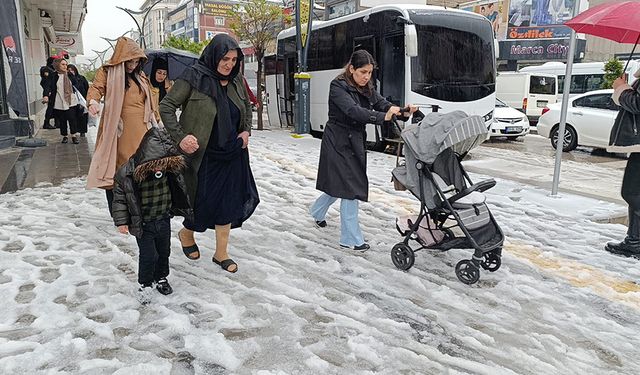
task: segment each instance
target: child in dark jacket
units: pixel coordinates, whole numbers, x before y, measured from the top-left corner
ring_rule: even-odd
[[[123,235],[129,233],[136,237],[139,249],[139,260],[138,277],[140,302],[147,305],[151,300],[153,285],[163,295],[171,294],[173,290],[167,280],[169,273],[170,239],[171,235],[170,218],[174,215],[188,217],[193,215],[190,205],[182,172],[186,165],[184,159],[164,129],[153,127],[145,134],[137,151],[116,173],[115,180],[112,216],[115,224]]]

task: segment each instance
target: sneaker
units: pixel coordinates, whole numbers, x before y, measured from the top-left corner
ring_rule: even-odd
[[[173,290],[166,278],[161,278],[163,279],[158,280],[156,284],[156,288],[161,294],[166,295],[173,293]]]
[[[327,222],[324,220],[320,221],[315,221],[315,226],[319,228],[325,228],[327,226]]]
[[[73,136],[70,138],[72,139],[72,143],[75,144],[79,144],[79,141],[77,137]]]
[[[351,246],[341,245],[343,244],[339,245],[344,248],[348,248],[356,251],[363,252],[364,252],[370,249],[370,245],[366,243],[363,243],[363,244],[355,246]]]
[[[67,136],[63,136],[62,139],[61,143],[65,144],[68,143],[68,138]]]
[[[138,291],[138,301],[143,305],[149,304],[151,302],[153,294],[153,290],[152,285],[146,285],[140,284]]]

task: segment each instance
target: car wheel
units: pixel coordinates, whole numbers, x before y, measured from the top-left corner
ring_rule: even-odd
[[[577,133],[573,127],[567,124],[565,128],[564,136],[563,141],[563,152],[568,152],[574,150],[578,144]],[[558,133],[559,125],[553,128],[551,139],[551,143],[554,148],[557,148]]]

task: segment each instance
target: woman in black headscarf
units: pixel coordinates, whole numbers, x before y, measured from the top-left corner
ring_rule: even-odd
[[[152,63],[152,68],[150,77],[151,87],[151,93],[156,104],[162,101],[172,86],[172,82],[168,78],[168,63],[166,59],[160,58],[155,58]]]
[[[230,229],[238,227],[251,216],[260,201],[249,163],[248,145],[252,118],[251,105],[239,70],[243,55],[238,43],[227,34],[219,34],[213,38],[203,52],[198,62],[184,72],[160,104],[161,119],[174,140],[186,154],[192,156],[185,177],[188,193],[195,211],[193,221],[184,220],[184,228],[177,233],[185,255],[194,260],[200,258],[200,251],[194,240],[194,231],[203,232],[208,229],[216,229],[216,251],[211,260],[229,272],[237,272],[238,266],[229,256],[227,248]],[[178,123],[175,111],[180,107],[184,107]]]

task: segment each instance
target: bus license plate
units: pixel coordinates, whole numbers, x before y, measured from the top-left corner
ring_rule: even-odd
[[[506,133],[518,133],[522,132],[522,127],[518,126],[516,127],[506,127],[505,130]]]
[[[537,101],[537,107],[539,108],[543,108],[547,106],[548,102],[549,101]]]

